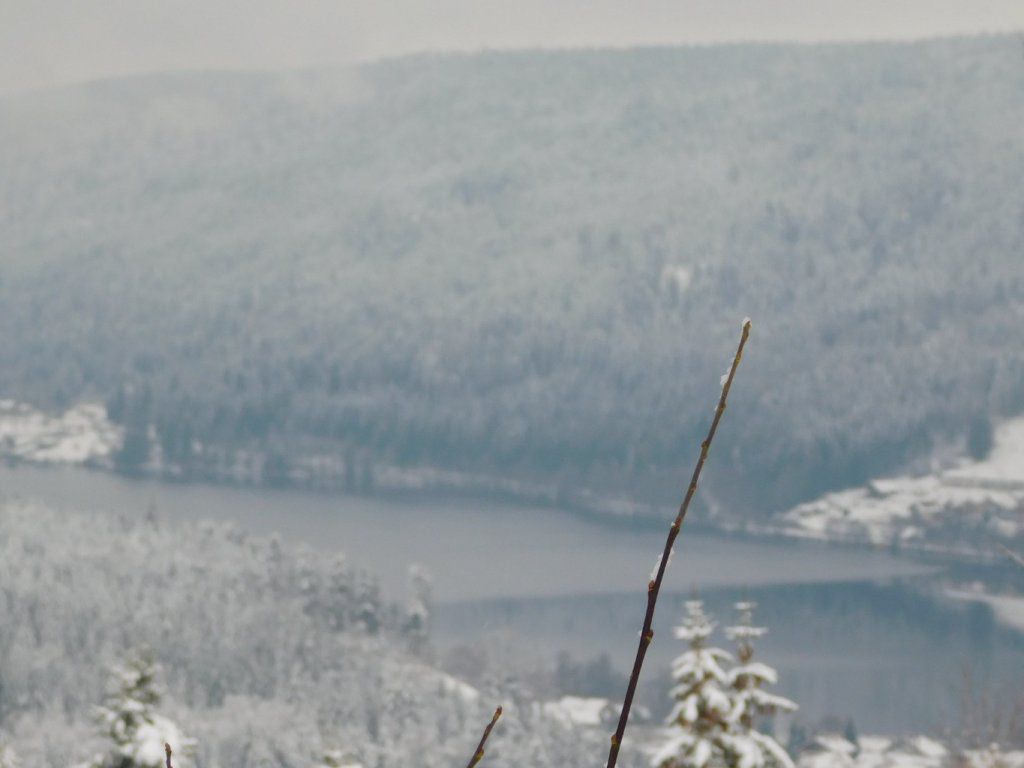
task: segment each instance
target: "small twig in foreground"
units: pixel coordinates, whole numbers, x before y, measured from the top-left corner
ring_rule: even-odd
[[[172,749],[169,743],[165,743],[166,764],[166,768],[173,768],[171,760],[172,754]]]
[[[1024,567],[1024,558],[1018,553],[999,543],[997,546],[1001,552],[1018,566]]]
[[[720,398],[708,433],[701,445],[700,453],[684,498],[669,532],[663,552],[658,562],[656,574],[648,583],[647,607],[637,652],[616,730],[612,736],[607,768],[615,767],[646,652],[653,638],[652,626],[655,607],[667,565],[675,542],[697,488],[698,481],[710,447],[725,409],[727,400],[751,327],[750,319],[744,319],[740,341],[731,366],[723,382]]]
[[[502,713],[502,707],[498,705],[491,720],[484,731],[474,754],[468,763],[467,768],[474,768],[484,756],[484,748],[485,744]]]

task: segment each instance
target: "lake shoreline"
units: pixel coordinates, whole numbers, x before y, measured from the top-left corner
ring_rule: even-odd
[[[56,468],[74,466],[131,481],[163,483],[174,487],[219,487],[271,492],[302,492],[329,498],[355,497],[397,503],[426,505],[456,501],[462,504],[528,506],[567,514],[617,530],[662,530],[673,520],[684,485],[685,467],[641,500],[620,490],[601,493],[585,483],[509,477],[495,471],[462,471],[432,466],[388,463],[356,451],[341,453],[326,446],[295,447],[284,454],[257,447],[245,448],[195,444],[189,461],[173,461],[151,434],[132,452],[127,449],[125,428],[111,420],[103,404],[82,402],[62,413],[47,413],[10,399],[0,401],[0,461],[7,467]],[[1015,479],[1024,453],[1024,420],[1010,420],[997,428],[991,456],[984,461],[965,462],[919,477],[875,479],[864,486],[835,491],[788,510],[745,516],[723,508],[705,488],[698,495],[686,527],[692,531],[725,534],[738,540],[804,542],[923,558],[943,563],[990,565],[1005,559],[996,542],[1024,549],[1024,530],[1015,516],[1024,506],[1024,481]],[[661,496],[659,504],[648,499]]]
[[[486,501],[455,494],[345,495],[312,490],[165,482],[153,479],[127,479],[114,473],[74,466],[43,467],[0,465],[0,498],[38,502],[54,508],[113,514],[129,520],[147,515],[157,520],[226,523],[259,538],[277,534],[310,545],[314,551],[351,555],[354,561],[381,575],[384,585],[396,595],[405,591],[405,566],[415,562],[437,571],[435,594],[449,600],[475,596],[554,595],[587,591],[642,591],[657,554],[663,548],[666,523],[655,525],[608,524],[606,520],[564,509]],[[696,519],[687,524],[688,533],[679,539],[672,575],[679,585],[832,579],[843,573],[856,577],[903,575],[928,565],[884,551],[867,552],[820,543],[747,536],[725,531]],[[567,575],[554,581],[543,575],[552,568]]]
[[[258,552],[271,554],[270,538],[278,534],[285,546],[300,545],[310,560],[332,560],[365,571],[373,590],[396,605],[408,598],[408,566],[419,563],[433,578],[432,634],[440,652],[470,659],[475,651],[500,654],[508,647],[520,649],[525,660],[538,653],[552,665],[561,649],[584,661],[608,652],[616,667],[634,651],[649,572],[664,541],[664,528],[611,526],[566,511],[459,500],[441,504],[438,494],[418,494],[409,502],[302,490],[129,480],[112,473],[76,467],[0,466],[0,497],[11,503],[106,516],[145,537],[146,530],[209,524]],[[941,658],[970,658],[980,665],[992,659],[1000,671],[1018,667],[1024,646],[997,626],[990,608],[943,599],[942,588],[969,584],[973,575],[908,557],[806,541],[778,540],[724,533],[688,523],[665,579],[664,604],[660,605],[649,673],[656,677],[679,647],[670,633],[685,600],[697,593],[724,624],[731,620],[734,597],[759,601],[758,619],[771,629],[760,650],[782,670],[788,691],[800,700],[810,718],[835,713],[829,690],[849,690],[848,711],[867,727],[878,728],[904,711],[912,700],[945,701],[945,680],[929,681],[922,672]],[[923,728],[933,712],[898,721],[901,727]],[[907,671],[916,670],[922,687],[902,690]],[[879,642],[884,642],[891,667],[878,669]],[[954,618],[955,632],[934,633]],[[649,688],[654,704],[664,698],[656,688]],[[873,706],[880,698],[888,703],[880,711]]]
[[[253,478],[167,473],[153,467],[130,473],[119,471],[109,460],[101,459],[72,464],[29,460],[8,455],[0,457],[0,465],[10,469],[25,467],[46,471],[69,466],[129,482],[154,483],[171,487],[198,488],[219,488],[272,493],[300,493],[324,499],[358,498],[373,501],[420,506],[450,502],[525,506],[567,515],[614,530],[639,531],[664,530],[674,519],[676,508],[666,505],[663,511],[653,504],[615,500],[601,507],[585,500],[593,494],[539,486],[519,489],[488,485],[479,481],[465,485],[456,483],[427,485],[393,481],[404,476],[401,468],[392,467],[377,476],[392,479],[391,483],[376,482],[370,490],[351,489],[296,479],[285,482],[268,482]],[[719,515],[710,519],[690,516],[686,524],[688,530],[705,535],[718,535],[732,540],[834,547],[846,550],[880,552],[941,565],[995,566],[1005,561],[1005,555],[993,549],[987,552],[976,548],[930,542],[905,541],[880,544],[863,536],[809,531],[795,526],[772,522],[776,515],[760,520],[738,520]]]

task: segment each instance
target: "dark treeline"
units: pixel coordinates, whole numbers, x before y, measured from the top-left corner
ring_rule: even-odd
[[[1024,408],[1024,132],[1024,67],[1016,38],[990,37],[898,45],[762,46],[418,57],[347,70],[287,75],[151,76],[6,98],[0,104],[0,393],[49,408],[98,397],[128,430],[122,466],[139,466],[156,451],[186,475],[199,472],[213,451],[262,451],[267,479],[286,479],[297,455],[324,454],[343,459],[349,487],[369,488],[374,462],[455,469],[670,501],[709,417],[708,402],[743,315],[755,318],[755,338],[731,408],[735,428],[723,431],[705,487],[714,499],[748,508],[777,508],[894,468],[953,441],[983,453],[992,420]]]

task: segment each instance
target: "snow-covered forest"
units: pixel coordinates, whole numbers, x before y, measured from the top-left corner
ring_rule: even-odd
[[[467,638],[457,657],[441,658],[434,648],[430,578],[421,569],[409,568],[407,596],[394,604],[381,598],[374,576],[320,550],[250,536],[237,526],[206,524],[172,525],[156,514],[116,515],[58,512],[12,498],[0,502],[0,762],[6,768],[75,766],[161,768],[164,741],[173,741],[178,768],[274,766],[289,768],[460,765],[471,753],[496,701],[505,712],[487,747],[487,765],[590,766],[602,759],[617,712],[615,701],[586,692],[610,673],[606,667],[561,661],[555,675],[572,694],[553,698],[551,687],[507,645],[482,654],[479,639]],[[801,768],[942,768],[1024,766],[1024,729],[1019,698],[982,687],[970,692],[951,729],[899,738],[859,733],[851,721],[808,722],[794,702],[777,694],[773,659],[760,650],[766,631],[749,600],[710,616],[701,601],[690,599],[677,633],[658,640],[679,655],[659,690],[669,691],[666,722],[637,711],[619,763],[623,768],[788,768],[791,760]],[[843,712],[844,690],[834,691],[835,709]],[[618,692],[625,681],[612,673],[611,688]]]
[[[913,1],[880,13],[875,0],[746,0],[555,4],[404,0],[371,3],[209,0],[0,3],[0,768],[1024,768],[1024,31],[1024,6],[981,16],[983,0]],[[915,32],[914,2],[941,21]]]
[[[119,465],[191,478],[315,479],[367,491],[384,470],[447,469],[431,483],[512,491],[542,486],[557,503],[613,497],[667,504],[675,497],[678,465],[702,428],[705,393],[721,374],[717,352],[743,314],[759,317],[761,336],[733,411],[744,429],[726,435],[701,497],[727,510],[760,515],[924,461],[1024,407],[1022,216],[1024,74],[1017,37],[991,36],[914,43],[800,46],[774,45],[420,56],[356,67],[278,75],[164,75],[112,80],[0,98],[0,394],[51,411],[98,400],[127,431]]]
[[[350,567],[344,559],[247,536],[240,528],[206,525],[171,527],[154,518],[57,513],[24,502],[3,502],[0,509],[0,742],[8,745],[24,766],[112,765],[103,756],[118,753],[118,733],[131,750],[156,740],[156,763],[139,760],[128,765],[160,767],[168,724],[197,744],[191,758],[181,749],[176,766],[254,766],[311,767],[332,759],[373,766],[450,766],[469,756],[495,701],[503,701],[506,711],[488,754],[498,764],[591,766],[608,738],[600,729],[580,730],[552,716],[500,667],[478,688],[443,672],[430,662],[429,632],[423,621],[429,614],[429,595],[421,572],[411,573],[409,601],[397,606],[380,599],[374,576]],[[116,723],[121,716],[156,718],[148,730]]]

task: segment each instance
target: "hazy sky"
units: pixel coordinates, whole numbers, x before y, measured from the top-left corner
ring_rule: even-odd
[[[340,63],[427,50],[475,50],[483,48],[532,47],[620,46],[651,43],[697,43],[756,39],[801,41],[926,37],[970,32],[1024,30],[1024,0],[599,0],[378,0],[372,3],[335,0],[0,0],[0,91],[19,90],[84,79],[149,71],[216,68],[277,69]]]

